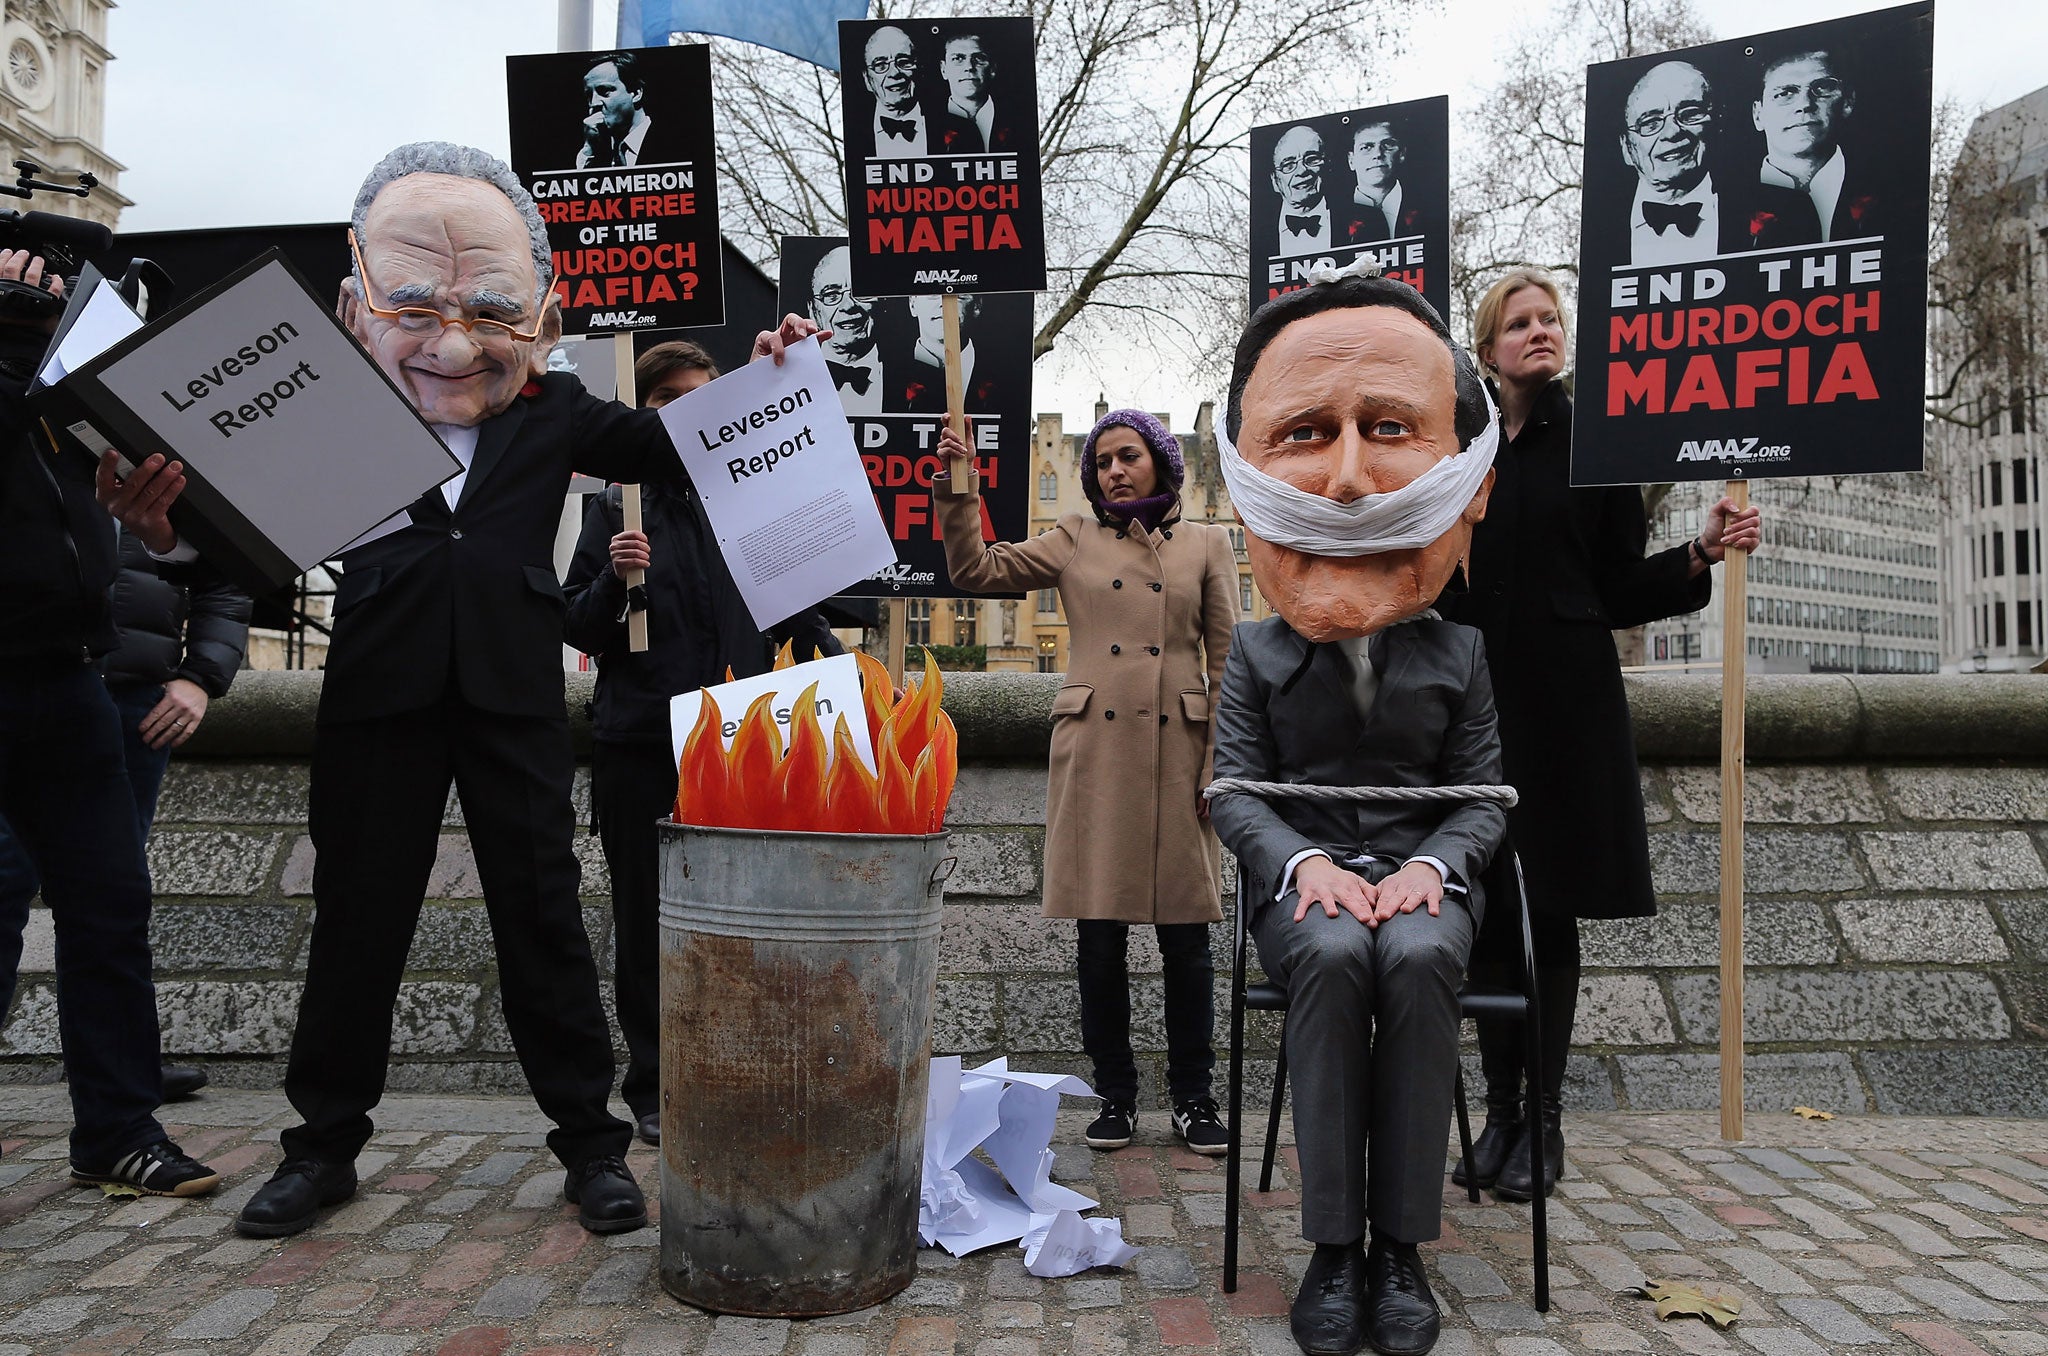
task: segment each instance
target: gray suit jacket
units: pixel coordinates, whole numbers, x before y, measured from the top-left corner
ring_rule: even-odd
[[[1277,616],[1235,627],[1215,715],[1215,776],[1324,786],[1498,784],[1503,777],[1494,703],[1480,632],[1454,623],[1427,619],[1394,626],[1373,636],[1371,651],[1380,679],[1372,710],[1361,719],[1350,684],[1349,661],[1340,646],[1322,645],[1291,691],[1281,692],[1308,653],[1309,643]],[[1288,860],[1305,849],[1322,848],[1339,860],[1361,851],[1398,860],[1421,854],[1441,859],[1470,891],[1475,920],[1483,907],[1477,880],[1505,838],[1506,816],[1498,802],[1336,802],[1226,795],[1212,801],[1211,818],[1222,841],[1239,859],[1249,895],[1273,899]]]

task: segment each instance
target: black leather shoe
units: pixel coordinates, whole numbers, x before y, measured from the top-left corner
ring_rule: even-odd
[[[587,1231],[597,1234],[628,1232],[647,1226],[648,1217],[644,1195],[621,1158],[615,1155],[601,1155],[584,1160],[570,1168],[565,1177],[564,1193],[566,1200],[579,1205],[579,1221]]]
[[[636,1117],[636,1133],[641,1142],[651,1145],[658,1146],[661,1142],[661,1116],[658,1111]]]
[[[163,1064],[161,1068],[161,1083],[163,1099],[167,1102],[189,1097],[209,1083],[208,1075],[198,1067]]]
[[[1294,1339],[1307,1356],[1351,1356],[1360,1351],[1366,1339],[1365,1276],[1362,1242],[1345,1245],[1317,1244],[1290,1312],[1290,1325]]]
[[[1524,1203],[1532,1199],[1535,1188],[1530,1159],[1531,1141],[1537,1142],[1543,1194],[1548,1197],[1554,1190],[1563,1167],[1564,1145],[1561,1129],[1561,1101],[1545,1096],[1539,1115],[1525,1122],[1513,1148],[1501,1168],[1493,1189],[1499,1199]]]
[[[1368,1288],[1366,1337],[1375,1351],[1385,1356],[1421,1356],[1432,1349],[1440,1334],[1441,1313],[1429,1287],[1416,1246],[1376,1237],[1366,1253],[1365,1264]]]
[[[352,1197],[357,1187],[357,1178],[352,1162],[337,1162],[305,1158],[287,1160],[261,1189],[244,1205],[235,1222],[236,1231],[243,1236],[263,1238],[290,1236],[309,1228],[321,1208],[339,1204]]]
[[[1490,1106],[1482,1133],[1473,1144],[1472,1161],[1473,1173],[1481,1189],[1494,1186],[1511,1151],[1521,1137],[1522,1123],[1519,1102],[1501,1107]],[[1461,1160],[1452,1172],[1452,1182],[1459,1187],[1469,1186],[1464,1164]]]

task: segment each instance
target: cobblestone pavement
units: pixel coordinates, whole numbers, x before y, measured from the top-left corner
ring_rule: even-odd
[[[391,1097],[380,1111],[356,1200],[296,1239],[254,1242],[233,1235],[231,1217],[278,1161],[277,1131],[291,1116],[278,1095],[221,1091],[166,1110],[184,1147],[222,1169],[227,1184],[211,1199],[117,1201],[67,1181],[62,1088],[0,1086],[0,1356],[124,1351],[396,1356],[400,1353],[701,1353],[705,1356],[1130,1356],[1177,1347],[1292,1356],[1285,1305],[1305,1261],[1290,1167],[1270,1194],[1248,1198],[1240,1291],[1220,1293],[1223,1168],[1170,1145],[1164,1115],[1147,1114],[1131,1149],[1097,1156],[1079,1145],[1081,1115],[1062,1116],[1058,1177],[1096,1191],[1143,1251],[1129,1269],[1049,1282],[1026,1276],[1015,1248],[961,1259],[923,1252],[918,1280],[891,1303],[858,1315],[802,1322],[709,1317],[669,1299],[658,1286],[658,1229],[599,1240],[576,1226],[530,1104],[515,1098]],[[1746,1144],[1724,1147],[1708,1115],[1599,1114],[1569,1119],[1569,1173],[1553,1203],[1553,1311],[1533,1312],[1527,1210],[1448,1196],[1445,1238],[1425,1251],[1445,1313],[1444,1356],[1549,1356],[1587,1352],[1757,1353],[1780,1356],[1876,1347],[1942,1355],[2048,1353],[2048,1122],[1847,1118],[1828,1123],[1752,1115]],[[1649,1273],[1741,1295],[1744,1314],[1725,1334],[1688,1319],[1657,1323],[1647,1302],[1616,1293]],[[630,1162],[653,1197],[659,1176],[654,1151],[636,1147]]]

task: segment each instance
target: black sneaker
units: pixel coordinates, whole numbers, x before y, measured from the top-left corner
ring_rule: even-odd
[[[1175,1131],[1191,1151],[1208,1156],[1224,1156],[1228,1150],[1229,1137],[1227,1129],[1220,1120],[1218,1105],[1213,1098],[1203,1097],[1176,1104],[1172,1117]]]
[[[71,1177],[74,1182],[93,1185],[114,1184],[130,1186],[150,1195],[184,1197],[203,1195],[217,1188],[221,1179],[213,1170],[187,1156],[174,1142],[162,1140],[120,1156],[102,1169],[71,1160]]]
[[[1129,1145],[1133,1136],[1136,1116],[1135,1109],[1104,1100],[1102,1111],[1086,1130],[1085,1141],[1088,1146],[1099,1149],[1116,1149]]]

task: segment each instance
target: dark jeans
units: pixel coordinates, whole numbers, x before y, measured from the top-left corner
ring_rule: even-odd
[[[656,821],[671,814],[678,790],[678,771],[667,744],[639,745],[598,741],[593,744],[591,795],[594,820],[609,870],[613,900],[616,1010],[630,1058],[620,1094],[637,1119],[660,1111],[659,916]]]
[[[6,1013],[14,995],[30,906],[40,887],[35,869],[20,839],[13,833],[4,817],[0,817],[0,1017]],[[161,786],[171,749],[150,749],[138,732],[141,722],[163,696],[163,686],[109,688],[118,713],[123,737],[124,762],[137,816],[140,839],[146,847]]]
[[[316,851],[313,879],[315,910],[307,970],[284,1087],[304,1123],[283,1132],[285,1158],[353,1161],[373,1132],[370,1113],[383,1094],[401,980],[438,848],[443,813],[451,783],[459,796],[493,935],[504,1018],[534,1100],[555,1125],[547,1141],[564,1165],[626,1152],[632,1129],[607,1110],[615,1064],[596,971],[581,915],[571,796],[574,756],[566,717],[520,717],[487,712],[451,694],[435,706],[375,719],[316,727],[308,823]]]
[[[1127,962],[1128,923],[1084,919],[1077,922],[1078,971],[1083,1046],[1094,1065],[1094,1090],[1103,1100],[1128,1107],[1137,1105],[1137,1069],[1130,1041],[1130,991]],[[1210,1096],[1214,1055],[1211,1043],[1213,1022],[1213,973],[1208,924],[1157,924],[1155,928],[1163,962],[1165,1027],[1168,1047],[1168,1085],[1175,1104]]]
[[[122,747],[121,716],[94,669],[81,665],[0,674],[0,811],[25,851],[33,878],[39,879],[56,931],[60,1037],[73,1107],[72,1158],[99,1165],[163,1137],[153,1113],[161,1099],[157,1024],[148,933],[150,888]],[[0,906],[15,912],[0,921],[0,934],[9,938],[6,972],[11,990],[27,900],[17,867],[0,871],[12,892]]]

